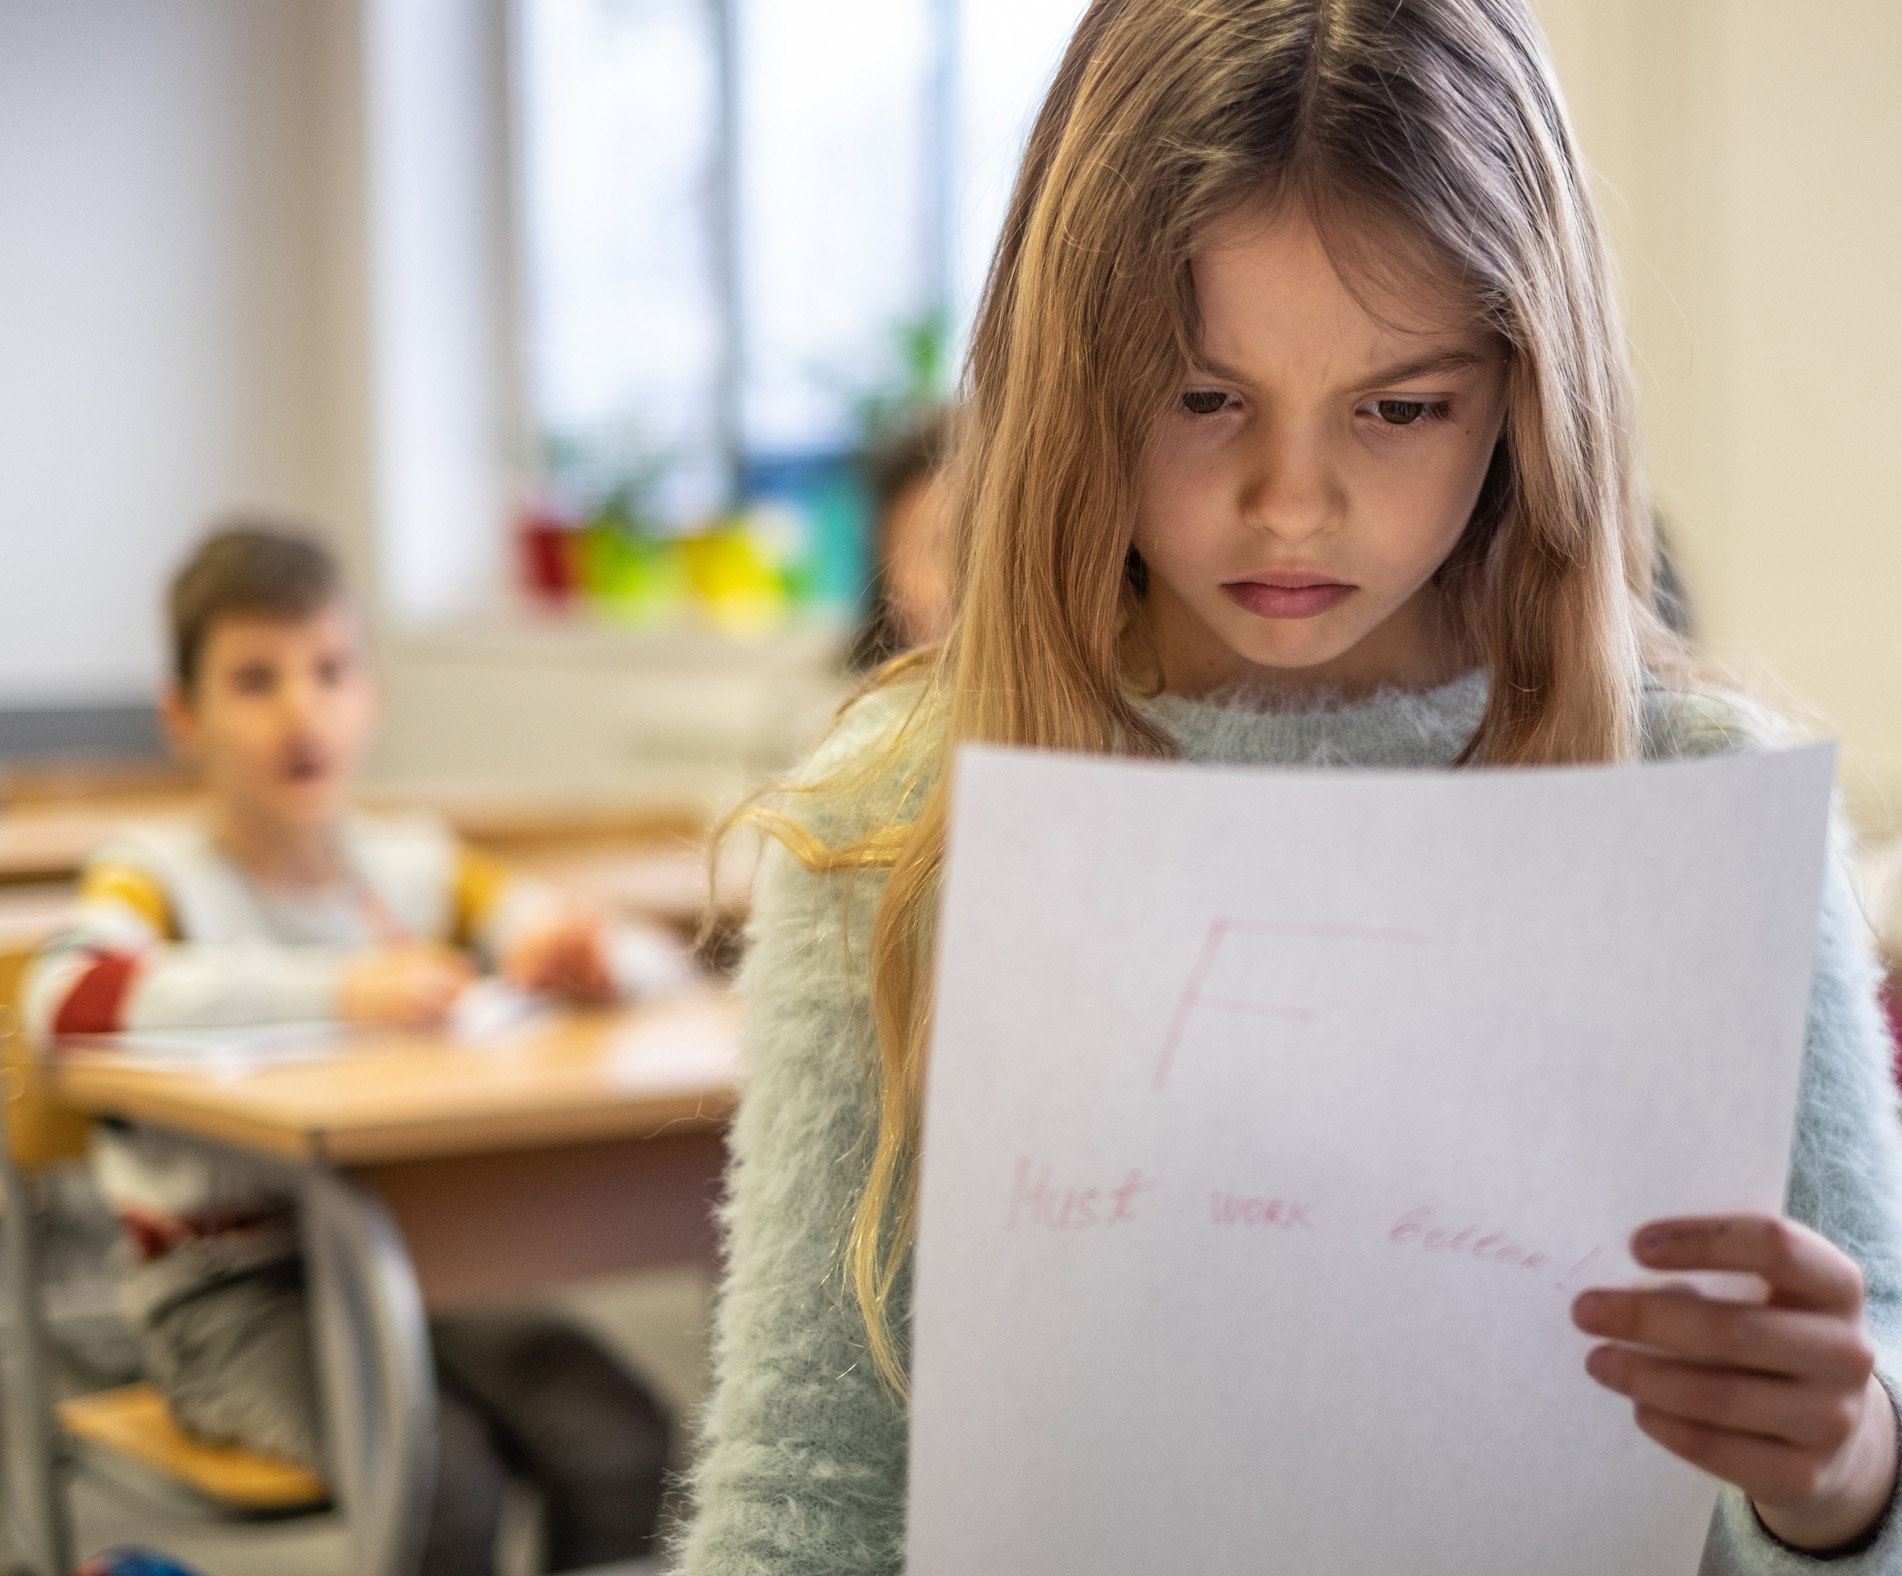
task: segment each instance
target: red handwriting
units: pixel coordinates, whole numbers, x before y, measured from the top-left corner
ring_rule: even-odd
[[[1018,1159],[1007,1228],[1013,1230],[1022,1225],[1057,1231],[1086,1229],[1132,1223],[1139,1218],[1136,1205],[1141,1195],[1154,1190],[1159,1184],[1145,1177],[1141,1169],[1131,1169],[1119,1185],[1110,1187],[1052,1185],[1050,1165],[1037,1168],[1029,1158]]]
[[[1467,1225],[1456,1231],[1435,1223],[1435,1210],[1428,1205],[1406,1213],[1389,1232],[1388,1241],[1399,1246],[1417,1246],[1425,1251],[1450,1253],[1534,1272],[1549,1271],[1556,1266],[1548,1254],[1533,1251],[1513,1240],[1509,1232],[1490,1230],[1478,1225]],[[1603,1249],[1596,1246],[1553,1283],[1560,1290],[1566,1290],[1578,1282],[1590,1266],[1602,1256]]]
[[[1314,1229],[1309,1204],[1278,1198],[1248,1197],[1216,1190],[1211,1196],[1211,1219],[1217,1227],[1239,1226],[1272,1227],[1283,1230]]]
[[[1212,922],[1173,1015],[1153,1080],[1153,1087],[1159,1091],[1165,1087],[1190,1018],[1198,1008],[1298,1022],[1312,1022],[1314,1012],[1306,1005],[1208,994],[1206,987],[1225,942],[1234,934],[1345,942],[1426,945],[1427,936],[1406,930],[1343,925],[1306,925],[1259,923],[1222,918]]]
[[[1117,1184],[1058,1178],[1054,1166],[1020,1155],[1015,1166],[1006,1229],[1069,1232],[1114,1228],[1139,1222],[1147,1196],[1162,1186],[1140,1168],[1129,1168]],[[1445,1255],[1548,1277],[1558,1291],[1570,1293],[1582,1285],[1588,1272],[1605,1257],[1605,1248],[1597,1245],[1559,1275],[1560,1258],[1529,1246],[1511,1231],[1478,1223],[1451,1225],[1442,1222],[1434,1205],[1424,1205],[1406,1212],[1387,1231],[1387,1241],[1394,1247]],[[1310,1201],[1216,1189],[1209,1193],[1210,1222],[1218,1229],[1247,1229],[1295,1232],[1334,1231],[1336,1223],[1315,1220],[1316,1206]]]
[[[1507,1233],[1470,1225],[1455,1231],[1433,1224],[1435,1211],[1428,1205],[1409,1212],[1389,1231],[1389,1242],[1403,1246],[1416,1244],[1426,1251],[1460,1254],[1506,1266],[1514,1266],[1535,1271],[1548,1267],[1547,1255],[1531,1251],[1510,1239]]]
[[[1564,1276],[1556,1284],[1558,1290],[1567,1291],[1578,1285],[1582,1281],[1585,1271],[1596,1261],[1603,1256],[1603,1247],[1595,1246],[1582,1258],[1573,1265]]]

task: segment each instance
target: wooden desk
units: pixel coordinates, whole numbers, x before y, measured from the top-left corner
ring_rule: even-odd
[[[606,910],[653,917],[689,930],[699,925],[711,907],[714,919],[737,926],[748,906],[758,856],[751,834],[733,836],[722,851],[714,889],[710,894],[705,840],[616,844],[605,841],[551,842],[540,847],[502,850],[503,855],[514,868]]]
[[[709,909],[704,825],[632,809],[592,806],[497,807],[478,802],[445,802],[433,806],[467,842],[493,852],[524,873],[548,880],[608,909],[645,915],[691,929]],[[190,815],[200,799],[190,788],[153,786],[136,791],[15,798],[0,809],[0,890],[12,885],[71,881],[92,852],[128,822]],[[745,911],[755,857],[749,837],[734,837],[724,852],[711,907],[729,922]],[[398,810],[415,805],[392,802],[384,807]]]
[[[78,761],[4,764],[0,769],[0,885],[70,880],[88,854],[125,822],[188,813],[201,799],[186,771],[160,760]]]
[[[0,876],[0,953],[29,952],[55,933],[66,919],[72,905],[72,888],[64,881],[11,884]]]
[[[21,806],[0,811],[0,884],[33,883],[71,880],[91,852],[127,822],[177,814],[190,807],[190,799],[172,796],[146,800]]]
[[[531,1292],[558,1280],[712,1258],[725,1122],[737,1101],[736,1002],[713,990],[651,1007],[573,1014],[474,1047],[431,1034],[383,1032],[353,1036],[348,1056],[227,1077],[136,1067],[121,1057],[61,1057],[48,1073],[57,1100],[98,1116],[121,1116],[281,1165],[299,1195],[336,1487],[349,1519],[352,1571],[360,1576],[405,1576],[419,1551],[434,1467],[433,1384],[422,1306],[445,1311]]]
[[[139,1068],[119,1058],[61,1060],[48,1075],[56,1099],[93,1115],[114,1115],[297,1164],[343,1169],[374,1188],[402,1228],[426,1304],[441,1311],[522,1294],[561,1279],[712,1257],[711,1207],[722,1164],[722,1129],[735,1104],[737,1006],[728,995],[711,992],[649,1007],[569,1014],[480,1046],[456,1044],[437,1034],[378,1031],[352,1036],[350,1053],[339,1059],[272,1068],[229,1079]]]

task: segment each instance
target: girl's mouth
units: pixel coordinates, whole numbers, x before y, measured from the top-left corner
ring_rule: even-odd
[[[1225,583],[1222,590],[1239,606],[1258,617],[1273,619],[1307,619],[1328,612],[1346,600],[1357,588],[1353,585],[1305,574],[1289,574]]]

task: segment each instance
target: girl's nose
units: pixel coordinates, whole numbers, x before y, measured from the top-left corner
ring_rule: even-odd
[[[1290,545],[1302,543],[1326,531],[1339,515],[1342,497],[1322,432],[1294,423],[1269,422],[1251,453],[1243,480],[1240,509],[1243,522]]]

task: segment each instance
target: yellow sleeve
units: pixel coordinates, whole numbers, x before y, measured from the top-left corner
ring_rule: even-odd
[[[451,943],[459,947],[472,948],[477,944],[496,911],[502,895],[514,878],[508,866],[493,856],[459,844],[453,884],[451,912]]]
[[[173,942],[181,939],[176,917],[164,888],[151,873],[132,863],[115,860],[107,860],[87,865],[81,874],[78,895],[81,903],[116,903],[132,910],[148,924],[156,935]]]

